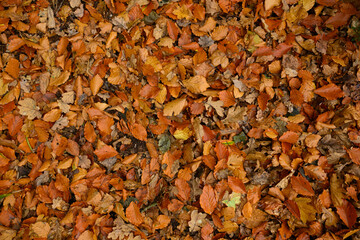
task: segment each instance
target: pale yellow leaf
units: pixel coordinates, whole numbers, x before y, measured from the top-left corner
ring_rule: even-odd
[[[40,107],[36,106],[36,101],[31,98],[25,98],[24,100],[20,100],[18,103],[19,105],[18,107],[20,111],[20,114],[24,116],[27,116],[29,120],[31,120],[35,118],[41,118],[42,114],[40,113],[39,108]]]

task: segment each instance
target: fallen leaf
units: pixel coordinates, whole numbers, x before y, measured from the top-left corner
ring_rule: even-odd
[[[42,114],[40,113],[39,108],[36,104],[35,100],[34,100],[31,98],[23,98],[25,99],[18,101],[19,105],[18,107],[20,111],[20,114],[24,116],[27,116],[29,120],[33,120],[35,118],[41,118]]]
[[[144,220],[143,217],[140,212],[139,208],[135,202],[133,200],[128,207],[126,209],[126,216],[130,223],[135,224],[133,225],[138,226],[143,223]]]
[[[186,99],[184,98],[181,98],[174,100],[166,104],[165,104],[163,112],[164,112],[164,116],[176,116],[180,114],[180,113],[184,108],[187,103]]]
[[[291,184],[294,190],[299,194],[306,196],[314,196],[315,194],[315,193],[309,182],[304,177],[300,175],[301,176],[292,176],[291,179]]]
[[[345,224],[348,228],[350,228],[356,223],[357,215],[355,207],[348,201],[347,200],[343,200],[343,204],[337,207],[336,207],[338,215],[340,216],[340,218]]]
[[[205,77],[198,75],[197,76],[189,78],[189,79],[183,81],[184,86],[191,92],[197,94],[204,92],[210,86],[207,82]]]
[[[211,214],[215,209],[217,204],[216,195],[214,189],[209,185],[205,185],[200,196],[200,204],[202,208],[206,213]]]
[[[336,85],[332,83],[329,84],[315,90],[314,93],[315,93],[327,99],[328,100],[334,100],[340,98],[344,96],[344,92],[341,89],[341,88]]]

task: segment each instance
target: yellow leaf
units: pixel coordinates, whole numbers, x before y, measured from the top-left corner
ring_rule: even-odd
[[[187,127],[181,130],[176,130],[173,135],[176,139],[186,140],[191,137],[193,133],[192,130]]]
[[[280,5],[281,1],[282,0],[265,0],[265,10],[267,11],[271,9]]]
[[[177,99],[166,104],[165,105],[163,110],[164,116],[174,116],[178,115],[182,111],[186,104],[187,103],[185,98],[179,98],[181,99]]]
[[[196,94],[204,92],[210,86],[207,82],[205,77],[203,76],[198,75],[196,76],[191,78],[183,81],[184,86],[191,91],[191,92]]]
[[[303,6],[303,8],[307,11],[311,10],[315,4],[315,0],[301,0],[301,2]]]
[[[150,56],[148,57],[147,58],[145,64],[151,65],[154,69],[155,72],[160,72],[162,70],[162,66],[159,60],[154,56]]]
[[[305,224],[310,221],[312,221],[316,219],[316,211],[314,207],[312,206],[311,199],[307,198],[296,198],[295,201],[297,203],[300,213],[300,218],[304,224]]]
[[[330,183],[330,193],[331,199],[335,207],[338,207],[342,205],[344,196],[342,185],[338,178],[336,174],[334,174],[331,176]]]
[[[193,16],[190,10],[185,4],[181,4],[181,8],[179,5],[173,12],[173,14],[177,16],[178,19],[184,19],[184,17],[187,21],[188,20],[192,19]]]
[[[68,80],[70,76],[70,72],[66,71],[65,71],[61,73],[59,77],[55,78],[51,78],[50,81],[49,85],[52,86],[58,86],[63,84]]]
[[[223,228],[218,231],[223,232],[229,233],[229,234],[234,232],[238,229],[238,225],[235,223],[231,221],[224,221],[223,224]]]

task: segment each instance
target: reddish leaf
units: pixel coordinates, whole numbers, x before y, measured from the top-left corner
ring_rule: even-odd
[[[293,176],[291,179],[291,184],[294,190],[299,194],[301,194],[305,196],[314,196],[315,194],[315,193],[309,182],[304,177],[300,175],[301,176]]]
[[[315,93],[327,99],[328,100],[334,100],[340,98],[344,96],[344,92],[341,89],[341,88],[336,85],[332,83],[329,84],[315,90],[314,93]]]
[[[209,185],[205,185],[203,189],[202,193],[200,197],[200,204],[202,208],[206,213],[211,214],[215,209],[217,204],[216,195],[214,189]]]
[[[279,44],[276,48],[275,50],[274,48],[273,55],[278,58],[280,58],[281,57],[289,51],[290,51],[290,49],[294,46],[290,45],[284,43]]]
[[[288,209],[296,218],[300,220],[300,211],[298,207],[298,206],[295,201],[289,199],[285,201],[285,205]]]
[[[343,200],[343,204],[341,206],[337,207],[337,212],[341,219],[345,224],[348,228],[351,228],[356,222],[357,215],[355,207],[348,201],[347,200]]]

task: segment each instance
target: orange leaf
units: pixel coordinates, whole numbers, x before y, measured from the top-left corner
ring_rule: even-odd
[[[212,238],[213,229],[212,225],[207,221],[207,223],[202,227],[201,231],[201,235],[202,239],[206,240],[210,240],[214,238]]]
[[[314,196],[315,194],[315,193],[309,182],[304,177],[300,175],[301,176],[293,176],[291,179],[291,184],[294,190],[299,194],[301,194],[305,196]]]
[[[22,39],[18,37],[14,37],[16,38],[11,39],[8,45],[8,49],[11,53],[12,52],[20,48],[24,45],[25,45],[25,41]]]
[[[20,63],[17,59],[13,58],[11,58],[8,62],[6,67],[5,70],[8,74],[15,78],[18,78],[19,76],[19,69]]]
[[[341,219],[345,224],[348,228],[350,228],[356,223],[357,215],[355,207],[349,202],[347,200],[343,200],[343,204],[341,206],[337,207],[337,212]]]
[[[328,100],[334,100],[340,98],[344,96],[344,92],[341,89],[341,88],[336,85],[332,83],[329,84],[315,90],[314,93],[315,93],[327,99]]]
[[[134,137],[142,141],[146,141],[147,139],[147,132],[145,128],[145,126],[144,128],[141,124],[135,123],[134,124],[130,126],[130,130]]]
[[[167,22],[167,30],[169,35],[171,39],[176,40],[177,40],[178,34],[179,34],[179,30],[175,23],[173,21],[169,20]]]
[[[200,204],[202,208],[206,213],[211,214],[215,209],[217,204],[216,195],[214,189],[209,185],[205,185],[203,189],[202,193],[200,197]]]
[[[250,219],[252,216],[253,212],[253,208],[251,203],[249,202],[247,202],[244,206],[242,210],[242,213],[245,218]]]
[[[97,123],[97,126],[100,131],[100,134],[104,136],[109,135],[110,135],[112,131],[111,126],[115,125],[114,124],[114,120],[111,118],[107,116],[103,116],[105,117],[99,119]]]
[[[99,161],[102,161],[108,158],[110,158],[115,156],[119,153],[111,146],[107,145],[104,146],[99,149],[96,149],[94,152],[96,156],[97,156]]]
[[[46,122],[55,122],[60,118],[61,114],[61,110],[59,109],[52,109],[52,110],[48,112],[43,116],[43,120]]]
[[[129,222],[135,225],[135,226],[139,226],[142,222],[143,224],[143,217],[140,212],[139,208],[135,202],[133,201],[132,201],[126,210],[126,217],[128,218]]]
[[[85,139],[91,143],[94,143],[97,137],[97,136],[95,132],[94,128],[91,123],[87,122],[86,121],[84,129],[84,133]]]
[[[244,183],[238,178],[237,177],[229,176],[228,177],[228,184],[230,188],[231,188],[233,192],[246,194],[246,191]]]
[[[290,131],[288,131],[284,133],[279,139],[279,141],[288,143],[293,144],[295,144],[297,141],[299,137],[297,133]]]
[[[176,195],[179,199],[185,201],[185,202],[189,199],[191,191],[189,184],[184,179],[178,178],[175,181],[175,186],[177,187],[178,193]]]
[[[51,144],[52,149],[56,156],[61,156],[66,148],[67,146],[67,139],[61,135],[57,133],[56,134]]]
[[[169,216],[165,215],[159,215],[156,220],[154,224],[154,229],[162,229],[168,226],[171,220]]]
[[[227,13],[233,10],[232,4],[230,0],[219,0],[219,5],[223,12],[226,13]]]
[[[99,92],[99,91],[103,84],[103,81],[101,77],[97,74],[94,76],[95,77],[91,79],[90,84],[90,88],[94,96],[95,95]]]
[[[357,164],[360,165],[360,148],[350,148],[352,149],[348,150],[348,153],[352,161]]]
[[[232,106],[236,103],[235,100],[235,99],[232,94],[228,91],[226,90],[222,90],[224,91],[219,92],[219,96],[220,100],[224,103],[223,107],[227,107]]]

